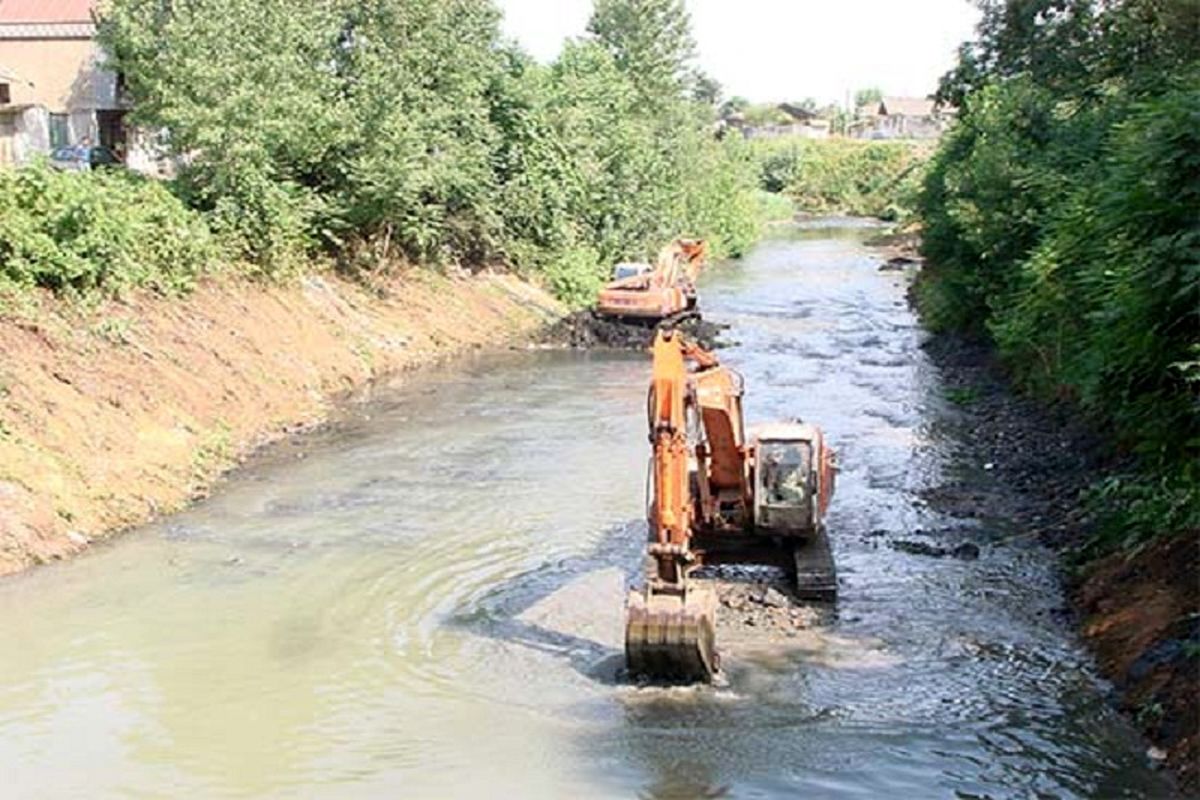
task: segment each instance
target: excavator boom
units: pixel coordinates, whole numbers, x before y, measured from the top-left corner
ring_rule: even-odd
[[[648,419],[652,449],[653,496],[649,506],[646,587],[631,593],[627,606],[626,649],[630,672],[672,682],[709,682],[718,669],[715,641],[716,596],[709,589],[693,585],[688,576],[695,563],[689,547],[697,504],[693,491],[695,451],[689,437],[699,420],[696,374],[720,369],[708,353],[689,343],[676,331],[660,331],[653,345],[653,372],[648,398]]]

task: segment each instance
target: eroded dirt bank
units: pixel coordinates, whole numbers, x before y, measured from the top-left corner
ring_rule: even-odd
[[[463,350],[518,340],[562,315],[560,307],[547,294],[510,276],[490,275],[450,277],[415,271],[370,289],[327,275],[310,276],[288,287],[220,280],[204,284],[183,301],[145,294],[83,312],[44,298],[20,317],[0,320],[0,575],[71,555],[110,533],[180,508],[203,491],[219,474],[256,446],[323,418],[335,397],[383,374],[414,367]]]

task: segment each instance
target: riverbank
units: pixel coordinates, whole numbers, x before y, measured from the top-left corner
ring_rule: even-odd
[[[1132,553],[1119,552],[1095,561],[1080,563],[1079,552],[1092,533],[1094,523],[1080,498],[1083,491],[1113,470],[1120,460],[1109,443],[1068,407],[1049,407],[1015,394],[1001,365],[988,345],[944,333],[930,338],[923,347],[942,375],[948,400],[959,406],[975,435],[966,440],[964,459],[978,467],[973,474],[927,498],[931,506],[977,517],[1007,520],[1014,537],[1035,537],[1058,554],[1071,607],[1061,612],[1070,615],[1105,678],[1113,683],[1116,703],[1155,745],[1147,757],[1172,769],[1186,792],[1200,788],[1200,675],[1197,646],[1200,637],[1200,544],[1194,534],[1161,538]]]
[[[520,341],[562,315],[560,304],[538,288],[505,274],[445,275],[415,269],[369,287],[325,273],[277,286],[235,279],[206,280],[183,300],[143,291],[87,309],[63,303],[48,293],[33,296],[20,311],[0,317],[0,522],[0,575],[77,554],[116,532],[179,509],[204,494],[221,474],[262,444],[322,420],[338,397],[382,375],[421,366],[466,350]]]

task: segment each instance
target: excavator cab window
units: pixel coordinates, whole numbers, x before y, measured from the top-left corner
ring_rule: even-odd
[[[646,274],[650,272],[650,265],[639,263],[626,263],[619,263],[614,267],[613,278],[616,280],[620,280]]]
[[[812,450],[808,442],[771,442],[763,444],[760,455],[761,473],[761,488],[763,492],[763,504],[768,507],[803,507],[809,500],[810,491],[814,488],[808,485],[811,470]]]

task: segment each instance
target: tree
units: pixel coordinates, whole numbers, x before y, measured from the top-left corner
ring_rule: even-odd
[[[1200,3],[1195,0],[976,0],[982,12],[977,39],[960,47],[958,65],[941,79],[936,99],[960,108],[967,97],[991,81],[1026,75],[1040,86],[1099,100],[1104,82],[1141,84],[1144,90],[1154,93],[1163,74],[1189,68],[1200,51]]]
[[[1200,280],[1197,276],[1199,141],[1195,116],[1200,100],[1200,1],[1183,0],[984,0],[977,39],[962,46],[956,67],[941,80],[936,99],[958,107],[957,121],[942,141],[926,175],[919,202],[927,267],[917,293],[924,317],[933,326],[969,330],[989,336],[1019,383],[1048,397],[1072,401],[1104,431],[1116,449],[1127,448],[1141,456],[1133,481],[1112,481],[1096,494],[1100,537],[1089,545],[1098,553],[1115,544],[1129,548],[1154,535],[1193,531],[1200,516],[1200,416],[1196,402]]]
[[[169,131],[168,147],[188,161],[181,183],[193,204],[213,212],[214,221],[249,255],[271,262],[312,246],[378,235],[405,254],[421,260],[445,260],[450,252],[476,254],[495,239],[497,220],[488,199],[494,188],[492,158],[497,134],[489,123],[486,91],[500,73],[498,14],[487,0],[335,0],[319,3],[266,0],[118,0],[105,11],[101,36],[134,96],[136,119],[148,128]]]
[[[689,94],[693,77],[691,65],[695,55],[695,43],[690,31],[690,18],[682,0],[595,0],[594,10],[587,29],[613,57],[617,66],[635,85],[644,103],[656,107]]]
[[[723,92],[723,88],[719,82],[701,70],[694,70],[691,80],[692,86],[692,99],[706,106],[715,107],[720,103]]]
[[[871,104],[875,104],[881,101],[883,97],[883,91],[877,87],[870,87],[857,90],[854,95],[854,106],[856,109]]]
[[[751,105],[750,101],[743,96],[738,95],[730,98],[721,105],[720,112],[720,116],[727,119],[735,115],[744,114]]]
[[[754,125],[769,125],[786,123],[790,117],[780,109],[779,105],[775,103],[762,103],[748,106],[743,113],[747,122]]]
[[[156,0],[124,0],[106,9],[100,37],[125,79],[135,102],[134,119],[149,129],[169,131],[166,143],[173,154],[186,155],[189,164],[181,183],[190,202],[213,213],[215,225],[247,253],[275,261],[306,245],[322,189],[335,179],[329,168],[345,143],[344,105],[335,74],[317,67],[331,58],[328,41],[338,18],[328,4],[298,4],[285,0],[181,0],[168,5]]]
[[[488,0],[342,0],[342,31],[352,31],[351,44],[337,49],[342,53],[341,87],[353,141],[345,150],[338,185],[340,219],[349,230],[399,241],[407,255],[423,260],[445,261],[457,255],[475,261],[488,257],[498,246],[500,220],[490,198],[498,189],[493,160],[500,139],[491,119],[488,91],[499,78],[503,67],[498,47],[498,14]]]
[[[715,252],[738,253],[754,234],[753,165],[713,137],[712,115],[721,87],[691,64],[692,40],[681,0],[600,0],[592,24],[597,35],[569,43],[551,66],[541,66],[500,39],[497,12],[491,0],[113,0],[103,4],[102,39],[116,67],[127,77],[138,124],[165,133],[164,145],[186,165],[174,187],[240,256],[260,269],[293,263],[322,247],[352,269],[398,255],[415,263],[505,263],[544,274],[556,291],[574,301],[586,300],[613,260],[644,255],[683,230],[711,239]]]

